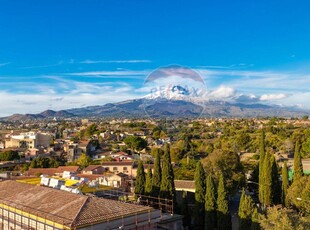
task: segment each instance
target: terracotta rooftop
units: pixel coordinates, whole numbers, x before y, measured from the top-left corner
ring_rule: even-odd
[[[74,226],[84,226],[102,222],[109,220],[117,219],[128,216],[133,216],[137,213],[146,213],[153,210],[152,208],[145,206],[137,205],[101,198],[84,196],[50,188],[12,181],[4,181],[0,183],[0,203],[3,203],[11,207],[22,210],[31,214],[62,224],[69,227]]]
[[[131,161],[124,161],[116,162],[118,161],[115,161],[111,162],[104,162],[103,161],[102,166],[115,166],[113,165],[118,166],[129,165],[133,165],[133,162]]]
[[[100,165],[90,165],[84,169],[82,170],[85,171],[91,171],[100,167],[103,167]]]
[[[60,166],[57,168],[30,168],[28,171],[28,175],[31,176],[35,176],[40,173],[46,175],[53,175],[57,173],[63,173],[65,171],[73,172],[77,172],[79,168],[79,166]]]

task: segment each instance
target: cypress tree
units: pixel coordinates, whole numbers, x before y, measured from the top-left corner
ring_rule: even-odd
[[[183,226],[185,229],[190,227],[191,222],[191,218],[188,207],[187,193],[186,191],[182,191],[182,202],[181,213],[183,216]]]
[[[257,208],[255,207],[252,215],[252,219],[251,228],[249,229],[254,230],[260,230],[261,228],[260,229],[259,218],[259,214]]]
[[[252,222],[252,214],[254,210],[254,203],[251,197],[245,194],[245,190],[243,189],[239,205],[239,209],[238,213],[239,217],[239,230],[247,230],[251,228]]]
[[[174,204],[175,204],[176,195],[174,181],[174,174],[173,169],[171,164],[170,151],[170,146],[167,144],[166,144],[163,158],[162,177],[160,189],[160,197],[173,200]]]
[[[265,206],[270,206],[272,203],[273,194],[272,189],[273,189],[272,182],[272,157],[270,152],[267,152],[264,158],[263,175],[263,189],[262,193],[263,193],[262,201],[261,203]]]
[[[210,173],[207,177],[206,187],[205,206],[205,229],[208,230],[212,230],[216,227],[217,223],[216,216],[216,191],[212,176]]]
[[[260,140],[259,150],[260,154],[259,163],[259,199],[262,204],[263,200],[263,186],[264,180],[263,171],[264,159],[266,154],[265,151],[265,132],[266,131],[262,130]]]
[[[288,203],[286,199],[287,192],[289,184],[288,179],[288,173],[287,164],[286,161],[283,165],[282,170],[282,192],[281,197],[282,205],[284,206],[288,206]]]
[[[152,171],[150,166],[149,165],[148,170],[146,177],[145,190],[145,195],[146,195],[150,196],[152,193],[153,188],[152,185]]]
[[[202,165],[200,161],[196,164],[196,166],[194,178],[195,182],[195,197],[194,216],[194,225],[195,229],[203,229],[204,227],[204,218],[202,218],[202,216],[204,217],[205,193],[206,195],[206,181],[205,172]]]
[[[143,195],[145,190],[145,184],[146,180],[145,175],[143,163],[141,160],[139,160],[138,165],[136,179],[135,188],[135,192],[136,196],[139,195]]]
[[[299,141],[297,141],[295,146],[294,159],[294,170],[293,179],[294,181],[300,179],[303,175],[303,167],[301,159],[300,150],[300,145]]]
[[[219,180],[217,195],[218,195],[217,200],[217,229],[220,230],[230,230],[232,226],[231,223],[231,218],[229,208],[229,203],[227,194],[224,183],[224,179],[223,174],[221,174]]]
[[[153,193],[152,194],[153,197],[158,197],[160,192],[161,178],[162,178],[161,167],[160,157],[159,154],[157,154],[155,159],[154,166],[154,174],[152,178]]]
[[[280,204],[281,202],[281,185],[279,179],[278,167],[277,163],[273,154],[272,154],[271,158],[272,172],[272,200],[273,204]]]

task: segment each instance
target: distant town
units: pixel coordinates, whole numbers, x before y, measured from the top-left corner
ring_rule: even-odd
[[[2,219],[2,223],[5,229],[87,229],[91,226],[95,229],[158,229],[159,227],[171,229],[202,229],[211,221],[213,213],[219,212],[221,202],[228,202],[224,217],[213,218],[213,225],[217,226],[220,218],[229,218],[230,225],[217,229],[228,229],[232,226],[242,226],[242,202],[250,202],[250,208],[256,210],[257,216],[267,208],[272,212],[287,212],[281,209],[280,204],[297,209],[306,214],[309,210],[307,190],[296,185],[296,151],[298,151],[301,166],[300,179],[308,189],[310,169],[310,119],[305,116],[301,118],[284,119],[273,117],[269,118],[235,119],[160,119],[156,120],[144,119],[79,119],[75,118],[13,121],[1,121],[0,126],[0,162],[1,174],[0,192]],[[276,167],[272,181],[272,194],[267,198],[260,194],[263,168],[260,170],[262,156],[269,157],[271,164]],[[243,229],[255,224],[263,226],[269,223],[268,215],[264,217],[252,217],[252,211]],[[280,171],[286,166],[287,185],[283,199],[283,175]],[[207,215],[209,208],[207,202],[208,196],[218,201],[211,206],[211,217]],[[223,199],[219,200],[220,193],[208,192],[209,186],[223,190]],[[206,219],[199,219],[200,213],[206,213]],[[303,227],[307,225],[307,220],[298,224]],[[31,193],[31,198],[26,197]]]

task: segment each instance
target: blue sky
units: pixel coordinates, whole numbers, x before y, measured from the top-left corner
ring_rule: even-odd
[[[198,71],[204,79],[210,96],[217,99],[227,100],[232,98],[249,103],[265,103],[310,108],[310,26],[309,1],[278,0],[268,1],[237,1],[158,1],[94,0],[90,1],[66,0],[41,1],[37,0],[1,0],[0,5],[0,96],[1,106],[0,117],[16,113],[34,113],[49,109],[60,109],[116,102],[143,96],[145,92],[143,83],[148,74],[156,68],[173,64],[183,65]]]

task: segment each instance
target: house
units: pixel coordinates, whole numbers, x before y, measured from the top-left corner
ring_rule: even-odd
[[[4,181],[0,183],[0,213],[3,213],[0,217],[0,223],[3,229],[52,229],[56,230],[65,229],[81,229],[86,230],[91,229],[95,230],[110,229],[126,229],[157,229],[161,221],[161,211],[147,206],[133,204],[107,199],[76,194],[60,190],[13,181]],[[172,229],[182,229],[182,219],[180,219]]]
[[[67,158],[68,162],[72,162],[78,159],[82,153],[83,152],[82,148],[80,148],[78,144],[75,143],[71,144],[66,143],[65,145],[64,143],[64,151],[67,152]]]
[[[105,172],[105,168],[103,166],[99,165],[89,165],[89,166],[85,168],[82,172],[84,174],[103,174]]]
[[[120,173],[120,172],[131,176],[132,174],[132,170],[134,166],[134,163],[132,162],[126,162],[121,161],[119,162],[103,162],[102,165],[106,170],[114,173]]]
[[[114,187],[118,188],[123,187],[128,187],[129,182],[128,180],[130,179],[128,175],[123,173],[119,173],[115,174],[110,174],[106,175],[103,177],[98,178],[98,183],[102,185]]]

